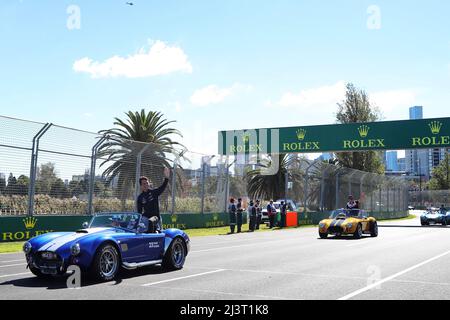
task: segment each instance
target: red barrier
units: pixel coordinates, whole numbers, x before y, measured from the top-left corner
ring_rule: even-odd
[[[286,217],[286,227],[294,227],[298,226],[298,216],[297,212],[287,212]]]

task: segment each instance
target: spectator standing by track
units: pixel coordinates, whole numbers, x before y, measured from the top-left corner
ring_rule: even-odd
[[[236,216],[237,232],[237,233],[241,233],[242,223],[243,217],[243,213],[244,209],[243,208],[242,199],[240,198],[238,198],[238,202],[236,206],[237,210]]]
[[[255,230],[256,218],[257,214],[257,210],[254,204],[253,200],[251,200],[249,206],[247,210],[248,211],[249,219],[249,231],[252,232]]]
[[[275,224],[275,222],[276,214],[277,214],[275,206],[273,204],[273,200],[270,200],[269,204],[267,206],[267,212],[269,220],[269,227],[270,229],[274,228]]]
[[[256,200],[256,202],[255,206],[257,215],[256,214],[255,229],[258,230],[259,230],[261,222],[262,214],[262,209],[260,204],[260,200]]]
[[[236,222],[236,215],[237,209],[234,198],[231,198],[230,201],[228,208],[229,217],[230,231],[231,234],[234,234],[235,230]]]

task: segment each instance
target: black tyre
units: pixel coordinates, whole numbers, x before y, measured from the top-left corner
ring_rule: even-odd
[[[115,246],[107,243],[100,246],[97,251],[90,268],[89,273],[90,277],[94,280],[101,281],[110,281],[114,279],[117,275],[120,269],[120,256]]]
[[[373,222],[371,226],[370,233],[372,237],[377,237],[378,235],[378,225],[376,221],[374,222]]]
[[[186,255],[186,248],[184,240],[180,238],[175,238],[171,243],[169,248],[165,254],[162,265],[164,269],[171,270],[177,270],[182,269],[185,261]]]
[[[326,239],[328,237],[328,233],[323,233],[319,232],[319,235],[321,239]]]
[[[430,224],[426,221],[421,221],[421,225],[423,226],[427,226]]]
[[[359,239],[361,238],[363,233],[362,229],[362,225],[360,224],[358,224],[355,232],[353,235],[353,236],[355,239]]]

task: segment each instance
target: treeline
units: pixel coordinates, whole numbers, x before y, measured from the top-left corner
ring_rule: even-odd
[[[54,163],[49,163],[45,164],[42,164],[38,169],[35,188],[35,195],[48,195],[55,198],[68,198],[79,197],[88,193],[89,189],[89,173],[85,172],[84,176],[78,181],[70,181],[67,186],[62,179],[58,177]],[[29,190],[30,180],[29,176],[21,175],[17,178],[14,174],[10,172],[8,179],[0,178],[0,195],[10,196],[17,195],[27,195]],[[104,181],[95,181],[94,188],[94,194],[98,196],[103,196],[107,197],[111,195],[112,191]]]

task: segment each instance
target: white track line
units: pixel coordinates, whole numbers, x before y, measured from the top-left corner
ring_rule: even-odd
[[[26,265],[26,263],[21,263],[19,264],[5,265],[0,266],[0,268],[10,267],[19,266]]]
[[[14,260],[4,261],[0,261],[0,263],[10,263],[15,262],[24,261],[24,259],[17,259],[19,260]]]
[[[416,269],[431,262],[450,254],[450,251],[444,252],[446,253],[441,254],[422,262],[404,270],[397,273],[381,280],[367,286],[363,288],[353,292],[345,296],[338,299],[339,300],[347,300],[352,298],[360,294],[379,286],[384,283],[394,279],[400,276]]]
[[[183,277],[176,278],[159,281],[145,284],[141,285],[145,287],[147,286],[150,286],[159,284],[164,283],[171,282],[184,279],[202,276],[204,275],[216,273],[226,271],[223,269],[218,269],[220,270],[216,270],[202,273],[198,274],[191,275]]]
[[[266,300],[290,300],[291,298],[280,297],[261,295],[248,294],[240,293],[234,293],[217,291],[209,290],[204,290],[188,288],[178,288],[159,286],[155,286],[155,288],[162,289],[166,289],[184,291],[193,292],[206,293],[224,295],[233,296],[238,296],[249,297],[258,298]]]
[[[23,273],[13,274],[5,275],[1,275],[0,278],[11,277],[23,275],[28,275],[33,273],[30,272],[27,272]]]

